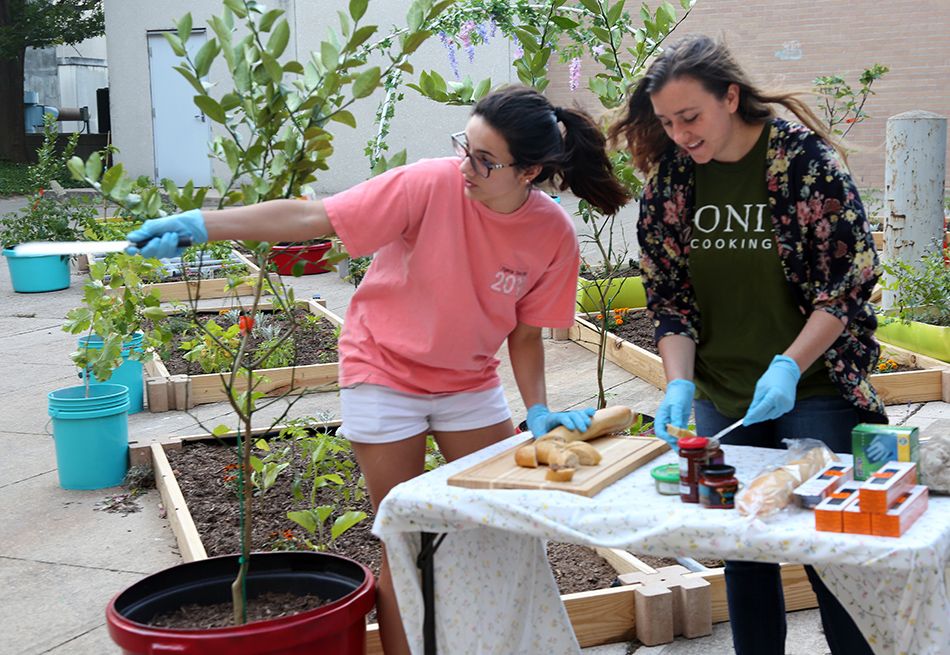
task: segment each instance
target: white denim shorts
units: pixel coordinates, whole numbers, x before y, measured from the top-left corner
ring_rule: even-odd
[[[404,393],[384,386],[372,384],[360,384],[353,387],[340,389],[342,424],[338,432],[351,441],[361,443],[386,443],[402,440],[428,431],[462,431],[491,426],[511,418],[511,413],[501,386],[482,391],[427,395]]]

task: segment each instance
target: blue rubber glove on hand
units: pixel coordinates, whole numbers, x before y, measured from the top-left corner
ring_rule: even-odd
[[[797,363],[789,357],[784,355],[776,355],[765,372],[756,383],[752,402],[743,420],[743,425],[749,425],[763,421],[775,419],[785,414],[794,407],[796,398],[796,389],[801,373]]]
[[[596,410],[592,408],[562,412],[551,412],[545,404],[536,404],[528,409],[527,418],[527,426],[535,439],[540,437],[556,427],[562,425],[568,429],[583,432],[587,430],[591,422],[591,418]]]
[[[696,387],[692,381],[684,379],[674,379],[667,384],[666,393],[656,415],[654,423],[654,431],[656,436],[667,442],[675,452],[678,448],[678,439],[667,432],[667,424],[671,424],[676,427],[686,428],[691,414]]]
[[[869,459],[873,462],[885,462],[897,460],[897,438],[893,435],[878,435],[872,441],[867,448],[866,453]]]
[[[177,246],[181,237],[188,237],[191,241],[191,246],[207,242],[208,238],[204,220],[200,210],[195,209],[182,213],[163,218],[147,220],[140,228],[129,233],[126,238],[132,242],[148,241],[142,248],[131,246],[125,250],[129,255],[140,254],[144,257],[163,259],[180,256],[185,248]]]

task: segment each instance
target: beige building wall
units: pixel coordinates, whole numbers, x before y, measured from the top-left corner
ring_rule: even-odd
[[[105,0],[113,138],[120,152],[117,158],[131,175],[154,176],[154,161],[147,35],[149,31],[173,29],[174,21],[188,12],[192,12],[194,28],[205,28],[211,16],[221,11],[222,3],[218,0]],[[388,141],[390,155],[406,147],[410,160],[451,154],[449,134],[463,129],[471,109],[439,105],[406,88],[404,101],[398,105]],[[373,96],[359,100],[351,109],[359,126],[355,130],[340,124],[333,124],[335,152],[330,160],[330,171],[320,173],[315,189],[319,192],[329,193],[347,188],[369,177],[370,169],[363,149],[376,131],[375,111],[384,94],[379,89]],[[331,29],[339,30],[337,11],[346,11],[349,0],[273,0],[267,7],[286,10],[292,33],[286,54],[304,63]],[[508,42],[498,37],[487,46],[479,47],[474,63],[469,63],[463,53],[459,53],[461,73],[477,80],[490,76],[494,83],[508,81],[512,75]],[[409,0],[373,0],[361,24],[379,24],[378,38],[387,33],[391,26],[404,26]],[[431,37],[411,58],[417,74],[405,78],[406,82],[414,81],[422,70],[436,70],[447,79],[453,79],[445,49],[436,37]],[[220,55],[208,75],[219,98],[229,88],[231,80]],[[214,175],[227,176],[227,168],[219,162],[214,162]],[[220,126],[212,123],[215,134],[220,133]]]
[[[871,117],[854,128],[847,139],[861,150],[850,157],[851,167],[860,188],[883,188],[886,118],[910,110],[927,110],[950,118],[950,0],[701,0],[673,35],[693,32],[722,36],[756,83],[808,89],[816,76],[839,74],[856,89],[860,72],[875,63],[887,65],[891,71],[871,88],[877,94],[870,97],[864,109]],[[561,104],[579,103],[592,109],[600,108],[589,92],[569,92],[567,64],[553,66],[549,98]],[[596,72],[597,63],[585,61],[582,66],[583,77]]]

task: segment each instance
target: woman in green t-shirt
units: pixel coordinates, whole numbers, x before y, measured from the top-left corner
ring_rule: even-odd
[[[859,422],[886,422],[883,404],[868,380],[880,350],[874,338],[876,320],[868,299],[878,276],[878,263],[867,219],[853,181],[840,162],[845,157],[814,113],[794,93],[764,93],[753,85],[724,45],[704,36],[689,36],[665,49],[632,90],[625,115],[612,127],[612,136],[625,140],[638,168],[648,174],[639,208],[638,234],[648,305],[655,321],[655,336],[669,384],[655,421],[657,435],[676,446],[666,426],[686,427],[695,402],[697,432],[709,436],[739,419],[743,422],[723,442],[779,449],[786,438],[818,437],[836,452],[850,452],[850,429]],[[737,654],[783,655],[786,627],[782,588],[778,564],[726,561],[725,575],[734,643]],[[872,653],[854,622],[810,566],[805,567],[819,601],[826,637],[834,655]],[[804,126],[775,117],[776,104],[793,113]]]

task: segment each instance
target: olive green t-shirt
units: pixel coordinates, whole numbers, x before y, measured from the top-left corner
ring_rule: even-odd
[[[689,255],[689,270],[700,315],[700,335],[697,347],[695,378],[697,397],[711,399],[719,412],[738,419],[747,411],[757,382],[775,355],[784,352],[803,328],[806,320],[794,303],[776,248],[766,185],[766,158],[769,128],[765,125],[759,138],[748,154],[735,163],[712,162],[696,165],[696,195]],[[839,394],[826,371],[822,357],[801,376],[797,390],[797,398]]]

